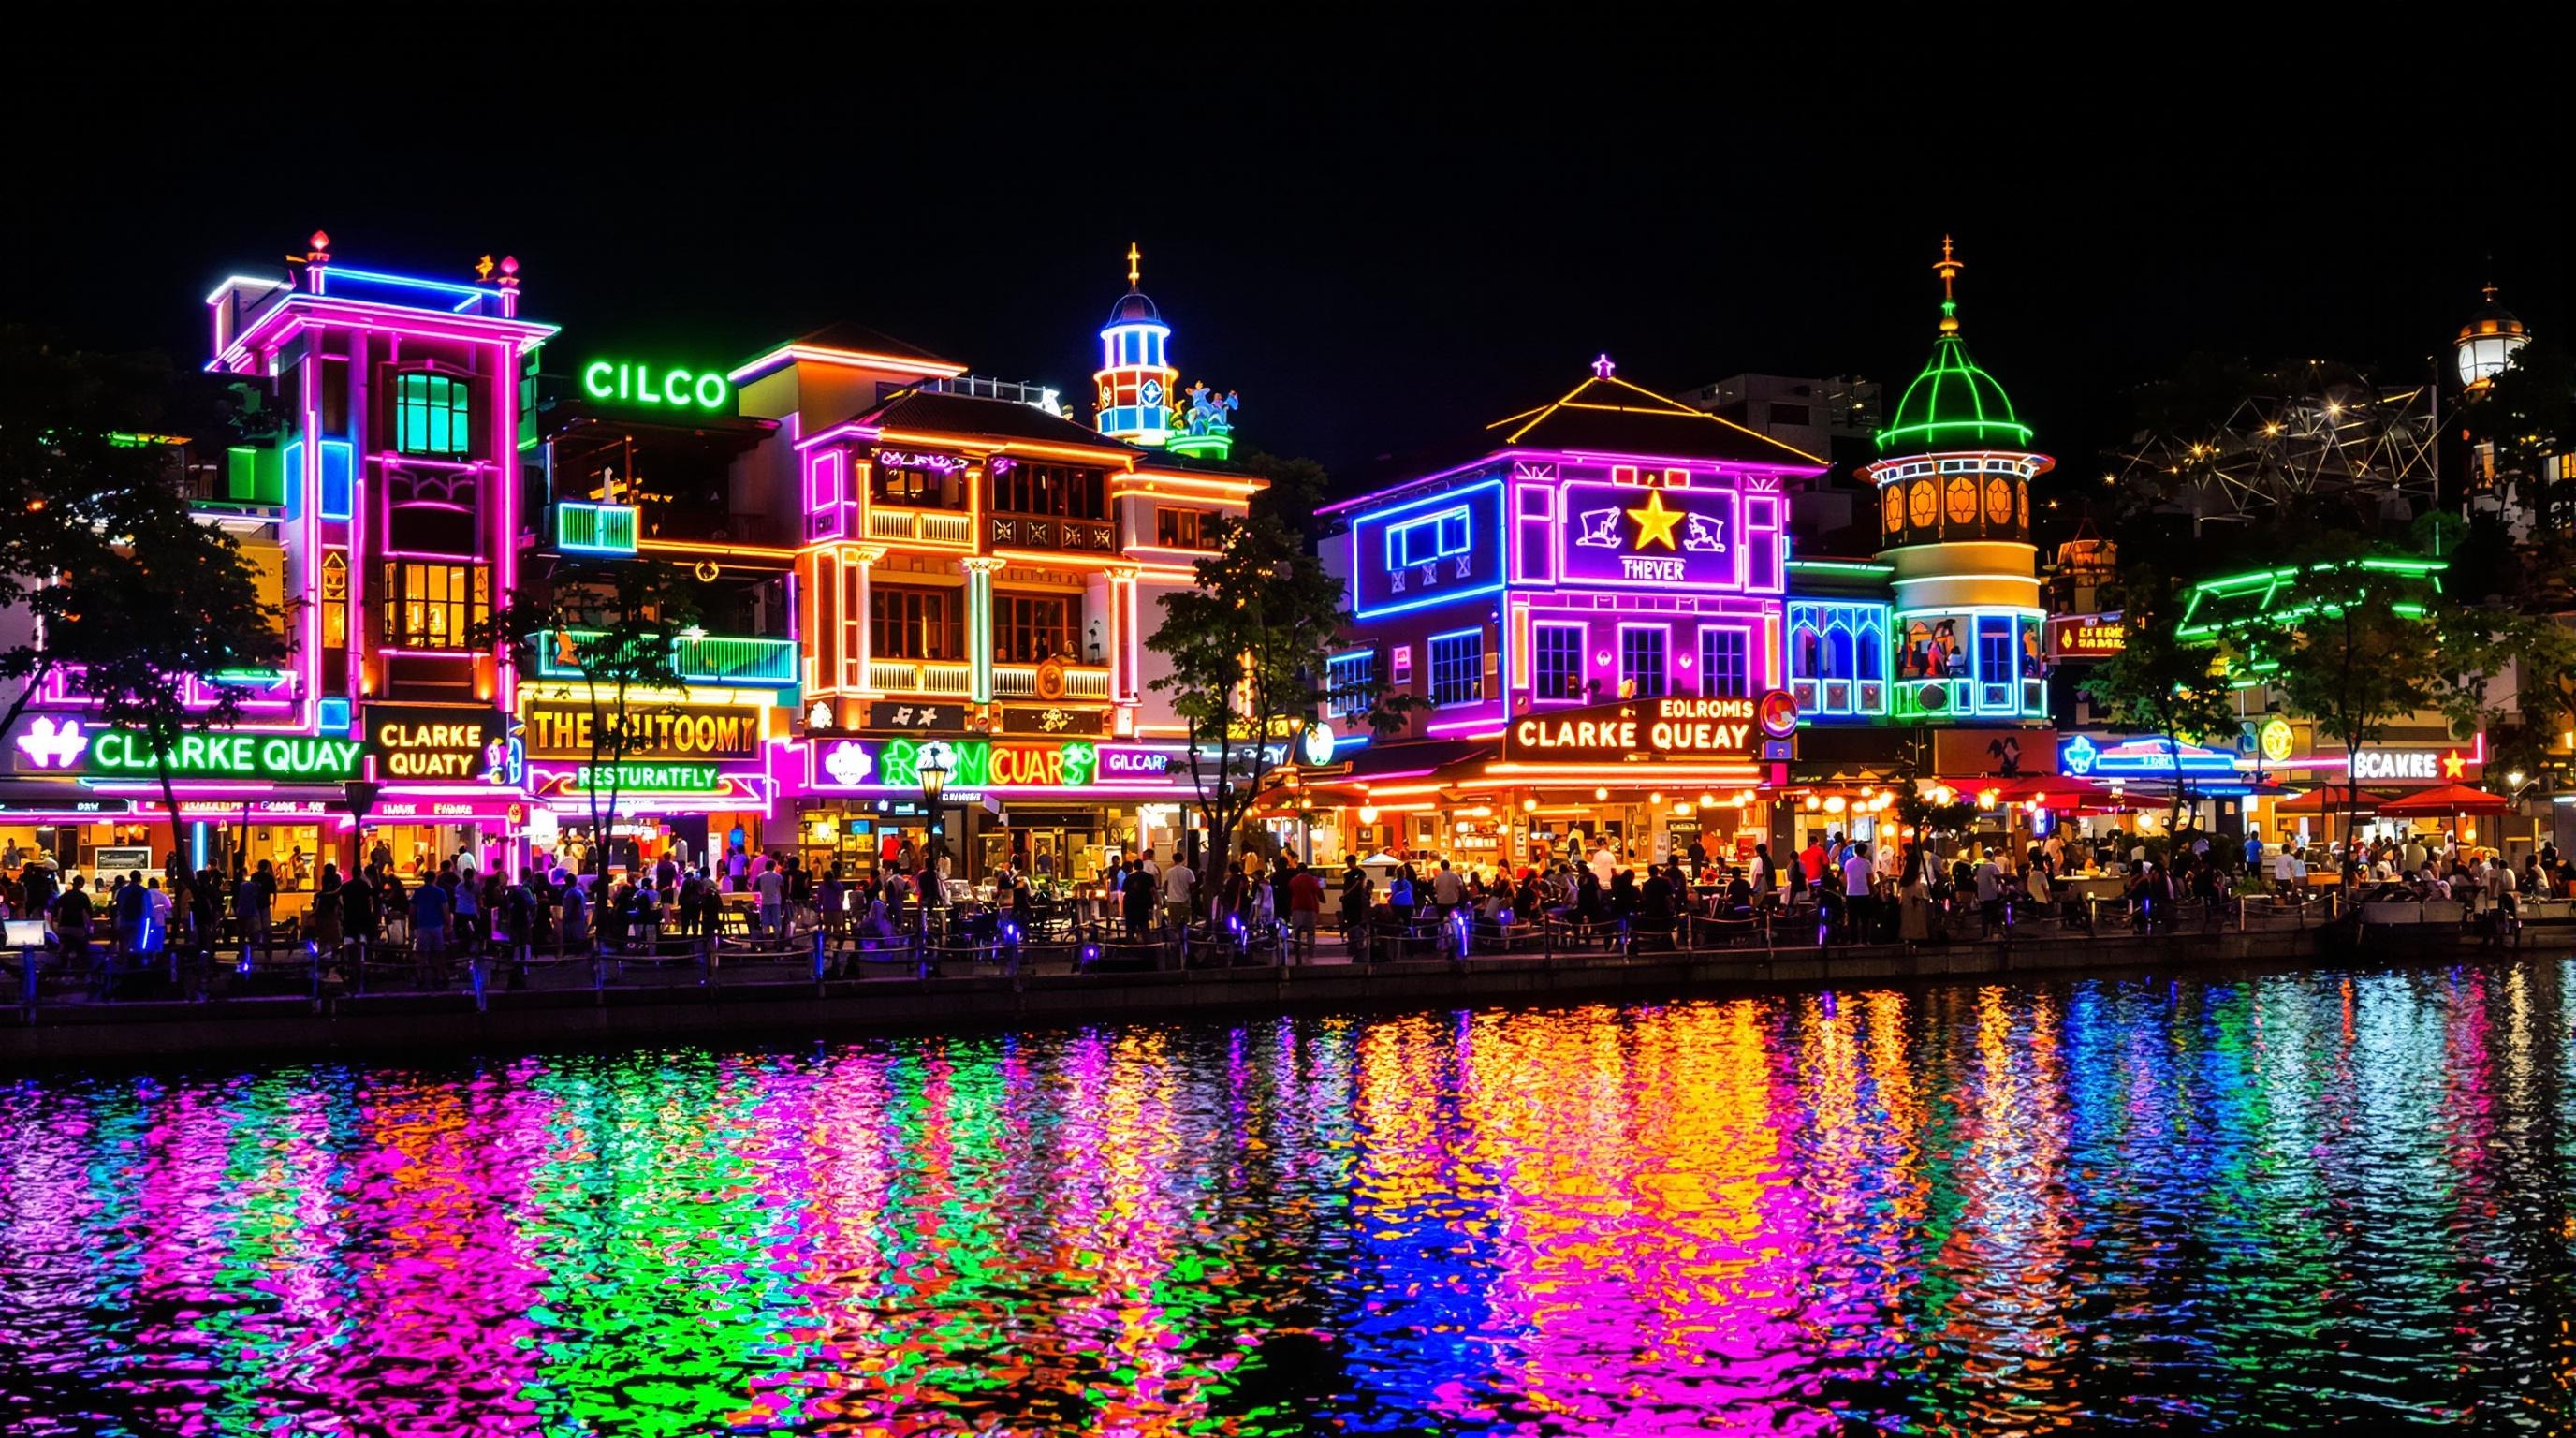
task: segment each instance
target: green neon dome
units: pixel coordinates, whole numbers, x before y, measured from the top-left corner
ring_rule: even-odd
[[[1925,451],[2005,445],[2026,449],[2033,434],[2018,418],[1999,381],[1972,361],[1960,336],[1953,330],[1939,335],[1929,364],[1904,392],[1885,427],[1875,436],[1880,453]],[[1955,307],[1945,303],[1945,315]],[[1945,328],[1956,323],[1945,319]]]

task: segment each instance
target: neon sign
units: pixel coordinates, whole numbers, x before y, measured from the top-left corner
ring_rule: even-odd
[[[324,737],[240,734],[190,734],[180,736],[168,755],[168,767],[173,776],[289,780],[343,781],[357,777],[357,761],[365,747],[357,741]],[[159,754],[145,737],[119,729],[94,735],[90,746],[88,770],[94,775],[149,776],[159,773]]]
[[[1354,616],[1363,619],[1452,603],[1498,592],[1502,587],[1503,488],[1499,480],[1448,490],[1356,515],[1351,522]]]
[[[1164,783],[1171,779],[1177,757],[1170,750],[1134,745],[1102,745],[1083,738],[1034,743],[969,737],[958,739],[832,739],[810,748],[810,783],[825,790],[870,787],[917,789],[923,760],[937,747],[948,766],[946,785],[950,792],[991,788],[1081,788],[1097,783]]]
[[[1742,497],[1733,489],[1648,488],[1586,481],[1565,484],[1560,493],[1560,574],[1566,582],[1629,587],[1682,585],[1733,590],[1744,588],[1737,562]]]
[[[2058,755],[2061,772],[2078,777],[2169,778],[2177,771],[2176,746],[2162,737],[2139,737],[2102,745],[2086,734],[2076,734],[2061,741]],[[2234,756],[2228,752],[2185,742],[2179,746],[2179,769],[2186,776],[2232,775],[2237,771]]]
[[[715,412],[730,409],[731,384],[723,371],[695,371],[678,367],[665,368],[631,361],[592,360],[581,372],[584,394],[599,401]]]
[[[719,792],[725,788],[717,764],[682,764],[622,763],[614,765],[579,765],[574,771],[569,790],[576,792],[601,792],[697,794]]]
[[[1506,760],[1544,760],[1583,763],[1622,763],[1653,758],[1741,759],[1761,757],[1763,733],[1784,720],[1794,730],[1796,705],[1784,694],[1761,697],[1677,697],[1596,705],[1519,719],[1505,731],[1502,757]]]
[[[33,721],[28,730],[15,738],[15,745],[37,770],[58,768],[68,770],[76,766],[90,742],[78,719],[65,719],[58,725],[52,718],[40,717]]]
[[[488,748],[500,728],[498,715],[489,711],[450,710],[426,706],[369,706],[366,712],[367,740],[376,757],[379,776],[392,779],[469,781],[485,775],[492,766]]]

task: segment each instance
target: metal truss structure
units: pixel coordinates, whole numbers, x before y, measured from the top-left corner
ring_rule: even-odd
[[[2437,504],[2437,394],[2430,380],[2398,386],[2381,385],[2355,366],[2311,359],[2257,373],[2233,408],[2213,425],[2142,430],[2116,458],[2121,486],[2153,497],[2158,506],[2206,517],[2253,514],[2281,509],[2342,512],[2401,524]]]

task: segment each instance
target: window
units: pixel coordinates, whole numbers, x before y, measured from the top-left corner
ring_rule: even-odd
[[[1543,623],[1533,627],[1533,694],[1540,700],[1575,700],[1583,697],[1585,675],[1582,651],[1586,640],[1585,627],[1579,624]]]
[[[1355,716],[1367,713],[1371,707],[1370,690],[1374,682],[1375,656],[1373,650],[1334,656],[1328,660],[1328,711],[1335,716]]]
[[[2013,618],[1981,615],[1977,621],[1977,653],[1978,675],[1982,688],[1981,706],[1990,710],[2013,708],[2018,669]]]
[[[1036,464],[1006,456],[994,460],[988,476],[992,510],[1001,513],[1092,519],[1105,517],[1105,477],[1102,471],[1049,464]]]
[[[1166,548],[1214,551],[1218,549],[1215,516],[1204,511],[1156,507],[1156,545]]]
[[[1016,663],[1039,663],[1051,658],[1072,662],[1077,658],[1072,640],[1071,619],[1074,605],[1067,596],[995,593],[992,602],[995,662]]]
[[[1482,630],[1433,637],[1429,642],[1430,696],[1433,704],[1443,706],[1477,702],[1482,698]]]
[[[1700,636],[1701,692],[1704,697],[1749,697],[1752,693],[1749,631],[1739,628],[1701,628]],[[1802,631],[1811,639],[1814,631]]]
[[[460,650],[473,647],[473,632],[487,617],[490,602],[488,570],[479,565],[398,562],[383,565],[382,643],[394,648]]]
[[[945,589],[910,589],[879,584],[871,588],[872,656],[878,658],[955,661],[964,658],[961,593]]]
[[[1442,558],[1465,552],[1469,546],[1470,510],[1462,506],[1390,527],[1387,533],[1387,568],[1406,568],[1433,563]]]
[[[471,448],[472,418],[469,382],[443,374],[417,372],[398,375],[396,397],[396,449],[405,454],[443,456],[464,454]]]
[[[1622,627],[1620,635],[1620,662],[1621,698],[1664,698],[1669,692],[1667,669],[1668,630],[1662,626],[1640,627]]]
[[[908,507],[963,507],[962,487],[954,478],[965,462],[952,456],[906,451],[879,450],[873,457],[869,483],[873,502]]]
[[[326,553],[322,568],[322,598],[325,648],[337,649],[348,647],[350,570],[345,552],[332,549]]]
[[[1773,427],[1803,427],[1811,424],[1811,407],[1803,404],[1774,403],[1768,404],[1769,425]]]

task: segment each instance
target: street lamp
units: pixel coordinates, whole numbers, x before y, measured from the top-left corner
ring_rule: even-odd
[[[955,764],[954,748],[944,741],[932,740],[923,745],[916,762],[916,770],[928,819],[928,839],[925,857],[926,876],[934,882],[938,877],[937,862],[942,823],[941,804],[945,783]]]

